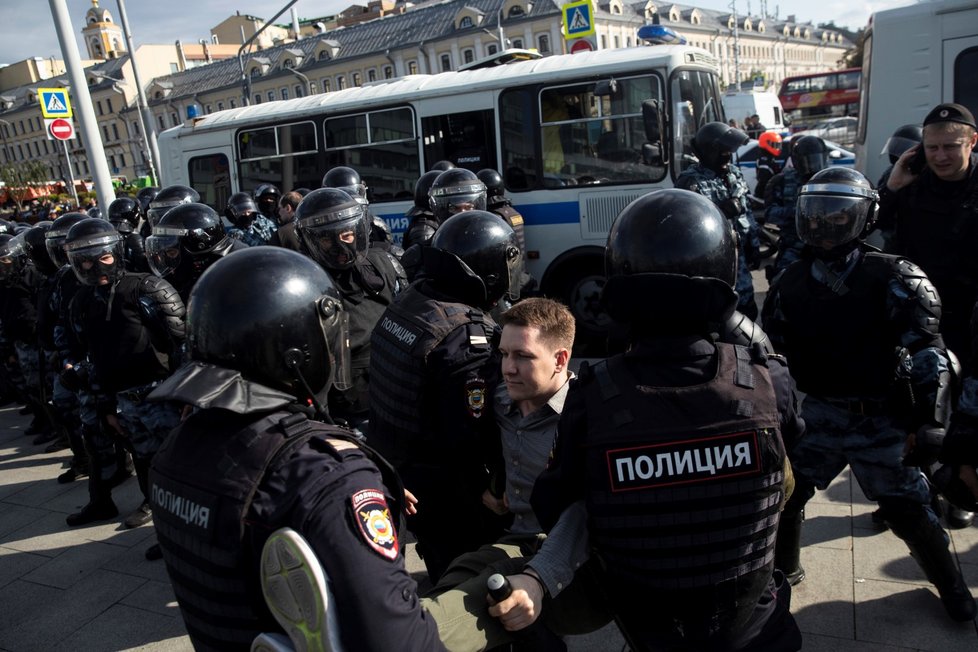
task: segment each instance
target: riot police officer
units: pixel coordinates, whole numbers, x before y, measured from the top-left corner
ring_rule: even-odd
[[[526,248],[523,216],[514,208],[510,199],[505,195],[504,182],[501,174],[494,169],[489,168],[478,171],[476,176],[486,185],[486,209],[502,217],[516,233],[524,263],[526,259]],[[520,295],[524,296],[536,287],[536,281],[524,270],[522,274]]]
[[[123,237],[125,262],[127,269],[134,272],[149,272],[149,265],[146,258],[144,239],[137,231],[141,217],[139,203],[130,197],[119,197],[109,204],[108,220]]]
[[[91,366],[88,384],[95,397],[95,405],[102,430],[92,435],[124,438],[131,452],[144,503],[124,521],[127,528],[146,524],[151,518],[147,480],[150,460],[168,433],[179,421],[180,407],[173,404],[150,405],[144,402],[150,391],[171,372],[174,359],[184,340],[184,304],[176,290],[166,281],[154,275],[127,272],[122,259],[123,246],[120,234],[105,220],[85,219],[71,226],[65,241],[65,250],[72,268],[82,285],[70,303],[70,320]],[[68,517],[69,526],[115,517],[117,511],[104,477],[93,470],[90,479],[90,502],[78,513]],[[104,460],[93,460],[93,466],[104,467]],[[109,447],[96,444],[95,449],[102,451]]]
[[[258,204],[252,196],[244,192],[238,192],[231,196],[225,209],[225,216],[232,225],[226,229],[228,235],[248,246],[259,246],[268,244],[276,229],[274,224],[270,227],[265,223],[270,220],[260,213]]]
[[[413,244],[428,245],[439,224],[435,219],[430,205],[429,192],[434,180],[440,175],[442,171],[432,170],[421,175],[414,185],[414,205],[405,213],[408,223],[402,242],[403,247],[406,251]]]
[[[142,237],[148,237],[151,233],[151,227],[148,220],[148,211],[149,205],[159,192],[159,187],[152,186],[143,188],[136,193],[136,200],[140,208],[140,214],[143,219],[139,232]]]
[[[369,206],[368,193],[368,188],[362,180],[360,175],[355,169],[345,166],[337,166],[327,171],[322,180],[321,187],[343,190],[363,207],[367,221],[370,226],[369,239],[370,245],[387,251],[398,257],[403,253],[402,249],[394,243],[390,229],[384,221],[372,213]]]
[[[803,244],[799,238],[795,228],[795,215],[799,190],[814,174],[828,166],[828,148],[822,139],[816,136],[803,136],[792,141],[790,157],[793,167],[787,167],[769,181],[765,191],[765,221],[780,227],[777,255],[774,264],[764,270],[770,279],[800,257]]]
[[[408,518],[408,525],[418,538],[420,553],[434,583],[453,558],[491,540],[497,534],[498,522],[480,500],[487,485],[487,451],[498,442],[498,431],[490,411],[490,398],[499,382],[500,364],[494,344],[498,328],[488,313],[504,297],[518,298],[521,256],[514,231],[499,217],[485,211],[467,211],[447,219],[437,231],[430,246],[423,249],[423,274],[385,312],[371,336],[370,441],[392,461],[419,502],[418,513]],[[458,529],[452,521],[464,513],[467,525]]]
[[[738,147],[747,143],[749,139],[745,133],[720,122],[711,122],[700,128],[692,139],[692,147],[699,160],[681,173],[676,181],[676,187],[697,192],[716,204],[730,221],[739,237],[738,273],[735,288],[739,297],[738,310],[751,319],[756,319],[757,311],[750,269],[759,263],[759,241],[757,233],[758,228],[748,202],[749,189],[739,168],[731,163],[732,154]]]
[[[804,506],[817,489],[824,489],[848,465],[869,499],[877,501],[882,515],[894,533],[904,541],[928,578],[936,585],[948,614],[955,620],[970,621],[978,614],[975,603],[948,550],[948,540],[930,505],[932,495],[918,468],[903,462],[904,449],[912,447],[912,434],[943,426],[950,402],[951,364],[939,331],[940,301],[935,289],[921,269],[907,259],[881,254],[861,242],[876,217],[878,196],[867,179],[851,168],[833,167],[818,172],[800,189],[796,221],[797,233],[806,246],[802,260],[786,269],[771,287],[764,308],[764,326],[776,350],[786,355],[800,390],[807,393],[802,412],[809,432],[790,453],[797,486],[785,508],[778,534],[777,563],[794,583],[803,580],[799,543]]]
[[[386,251],[369,246],[369,225],[364,212],[365,206],[343,191],[335,188],[322,188],[312,192],[301,201],[296,211],[297,232],[303,251],[331,274],[341,295],[350,320],[352,387],[334,390],[330,396],[330,409],[333,417],[345,420],[353,427],[358,427],[369,417],[368,401],[370,338],[375,325],[405,282],[396,260]]]
[[[442,650],[434,623],[420,608],[416,583],[406,571],[396,526],[403,494],[394,473],[346,429],[310,420],[333,383],[345,383],[348,359],[344,311],[339,290],[323,270],[302,254],[276,247],[258,247],[225,258],[206,271],[191,294],[188,338],[191,360],[153,392],[151,400],[179,401],[196,407],[194,413],[176,429],[154,459],[150,480],[156,527],[172,584],[191,640],[197,649],[247,649],[258,633],[283,630],[292,634],[296,649],[329,649],[327,635],[347,649]],[[335,601],[310,594],[311,567],[297,567],[292,556],[287,581],[273,564],[261,565],[258,557],[272,532],[287,526],[306,539],[326,571]],[[341,626],[339,632],[326,632],[324,607]],[[268,593],[271,611],[262,598],[261,586],[279,588]]]
[[[219,215],[209,206],[197,202],[178,206],[169,211],[153,228],[153,235],[146,240],[146,250],[153,273],[169,282],[176,288],[184,302],[188,301],[190,292],[194,284],[207,267],[230,253],[247,248],[245,244],[226,233]]]
[[[279,201],[282,193],[274,184],[261,184],[255,190],[253,196],[260,214],[270,220],[273,224],[277,223],[277,217]],[[269,235],[263,239],[267,241],[271,236]]]
[[[713,334],[736,308],[737,242],[729,220],[707,198],[679,188],[651,192],[628,205],[613,223],[606,250],[607,281],[603,299],[612,318],[629,325],[630,350],[583,369],[567,395],[552,461],[538,479],[531,498],[534,511],[548,532],[578,500],[585,502],[590,544],[601,563],[599,578],[632,649],[708,650],[798,650],[801,645],[800,633],[790,613],[790,585],[774,570],[773,557],[779,509],[785,498],[785,450],[805,428],[795,411],[796,399],[785,362],[760,350],[717,342]],[[651,303],[634,301],[636,296],[655,296],[672,308],[667,318]]]
[[[923,128],[916,124],[907,124],[897,128],[885,143],[880,155],[887,155],[890,165],[882,174],[875,187],[881,190],[886,184],[893,166],[904,152],[920,144],[923,140]],[[879,228],[885,228],[880,223]]]

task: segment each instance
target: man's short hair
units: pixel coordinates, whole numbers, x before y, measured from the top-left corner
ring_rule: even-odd
[[[540,331],[541,339],[551,346],[570,350],[573,346],[576,327],[575,320],[568,308],[559,302],[551,299],[539,297],[531,297],[519,302],[500,316],[500,325],[504,326],[508,324],[525,327],[537,327]]]
[[[289,205],[294,211],[303,198],[301,194],[295,191],[290,191],[282,196],[279,202],[280,207],[281,206]]]
[[[928,134],[949,133],[959,137],[972,138],[976,132],[975,128],[963,123],[946,121],[948,122],[937,122],[929,124],[923,127],[923,133],[925,137]]]

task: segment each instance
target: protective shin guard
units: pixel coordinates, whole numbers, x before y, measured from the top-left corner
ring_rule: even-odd
[[[89,503],[78,512],[65,517],[67,525],[74,527],[94,522],[109,520],[115,518],[118,514],[118,510],[111,496],[111,488],[108,482],[102,478],[102,469],[97,455],[89,455],[90,468],[89,483]]]
[[[946,611],[953,620],[964,622],[974,620],[978,612],[978,607],[949,551],[947,537],[943,529],[927,517],[924,507],[917,505],[908,506],[904,505],[896,509],[889,509],[882,505],[892,531],[908,545],[911,554],[925,573],[927,577],[937,588]]]
[[[778,530],[775,551],[775,567],[782,571],[790,585],[795,586],[805,578],[805,571],[800,562],[800,541],[802,524],[804,519],[804,509],[789,514],[786,510],[781,517]]]

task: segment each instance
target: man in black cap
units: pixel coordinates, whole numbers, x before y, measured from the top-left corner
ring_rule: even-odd
[[[880,188],[880,222],[892,225],[893,232],[886,251],[906,257],[920,266],[935,285],[942,301],[941,331],[947,345],[968,367],[969,339],[969,319],[978,295],[978,258],[974,253],[978,248],[978,155],[974,151],[978,134],[973,114],[961,104],[947,103],[934,107],[923,120],[923,143],[903,153],[894,165],[885,186]]]

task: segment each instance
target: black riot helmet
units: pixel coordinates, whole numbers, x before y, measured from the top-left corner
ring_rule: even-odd
[[[438,221],[443,222],[453,215],[465,211],[484,211],[486,207],[486,188],[484,183],[478,179],[475,173],[465,168],[452,168],[441,173],[434,181],[429,192],[431,210]]]
[[[296,230],[305,252],[326,269],[336,271],[351,268],[366,252],[369,242],[370,223],[365,219],[364,207],[344,191],[334,188],[321,188],[313,191],[300,202],[295,212],[297,225]]]
[[[746,133],[721,122],[710,122],[699,128],[692,140],[692,149],[704,166],[717,173],[722,172],[731,161],[733,152],[750,140]]]
[[[109,206],[108,213],[108,220],[120,233],[125,234],[132,233],[139,222],[140,218],[140,205],[134,198],[128,197],[121,197],[112,201]]]
[[[64,246],[70,266],[82,284],[91,286],[112,285],[124,275],[124,248],[121,235],[108,221],[96,218],[88,218],[80,221],[69,229]]]
[[[278,206],[281,195],[280,190],[275,186],[271,184],[263,184],[258,186],[254,193],[254,198],[257,204],[259,211],[264,215],[274,217],[277,215]]]
[[[644,329],[659,332],[686,333],[709,322],[724,322],[738,303],[734,289],[737,271],[737,240],[729,221],[709,199],[691,191],[679,189],[663,189],[646,194],[627,205],[616,218],[609,233],[605,254],[607,282],[602,293],[602,301],[612,318],[625,323],[642,323]],[[663,300],[655,304],[675,306],[667,317],[638,297],[654,295]]]
[[[441,171],[435,170],[431,170],[420,176],[415,185],[414,190],[414,206],[424,212],[428,212],[431,210],[430,205],[429,192],[435,180],[441,173]]]
[[[24,234],[15,235],[4,234],[0,236],[0,284],[9,285],[20,279],[29,259],[25,246]]]
[[[499,197],[504,195],[504,182],[501,174],[496,170],[489,168],[478,171],[476,176],[486,185],[487,198]]]
[[[440,160],[433,164],[430,169],[432,171],[437,171],[441,172],[456,168],[456,165],[450,161],[446,160]]]
[[[159,192],[160,188],[153,186],[143,188],[137,192],[136,200],[139,205],[142,217],[147,217],[149,205],[155,198]]]
[[[25,249],[29,257],[39,271],[46,276],[52,276],[58,269],[48,252],[46,246],[46,232],[51,228],[52,222],[41,221],[24,234],[24,243]]]
[[[523,261],[517,237],[512,228],[499,216],[483,210],[461,212],[446,220],[435,233],[430,246],[424,249],[423,260],[425,275],[442,287],[456,288],[462,296],[457,297],[483,309],[490,309],[505,295],[514,301],[518,299]]]
[[[895,164],[901,155],[912,147],[921,143],[923,139],[923,131],[920,125],[912,124],[908,124],[897,128],[885,143],[880,155],[887,154],[891,164]]]
[[[86,212],[88,216],[93,218],[104,219],[103,217],[101,208],[97,206],[88,209]]]
[[[53,221],[51,226],[45,234],[45,245],[49,256],[56,266],[59,268],[69,263],[64,247],[65,241],[70,228],[79,222],[85,219],[90,219],[86,214],[78,212],[69,212],[57,218]]]
[[[800,189],[795,219],[797,232],[802,241],[811,246],[815,254],[824,257],[833,257],[847,253],[874,226],[878,209],[878,194],[869,181],[859,172],[850,168],[833,166],[816,173]]]
[[[807,180],[814,174],[828,167],[829,162],[828,157],[829,150],[825,143],[820,137],[807,135],[796,140],[792,139],[790,158],[794,167],[803,180]]]
[[[148,205],[147,213],[146,217],[151,226],[155,226],[166,212],[175,206],[186,203],[199,202],[200,198],[199,194],[194,189],[187,186],[179,185],[172,185],[163,188]]]
[[[367,195],[367,187],[362,181],[358,172],[352,168],[344,166],[337,166],[329,170],[323,177],[321,187],[324,188],[333,188],[342,190],[359,203],[364,204],[368,204]]]
[[[231,243],[230,237],[226,234],[219,215],[209,206],[199,203],[191,203],[173,207],[153,228],[152,235],[146,239],[146,254],[150,267],[156,275],[172,279],[172,284],[179,290],[193,283],[208,266],[227,253]]]
[[[238,192],[231,196],[225,209],[225,217],[236,227],[242,230],[249,229],[260,212],[259,206],[258,202],[247,193],[243,192]]]
[[[187,317],[189,351],[193,359],[237,370],[247,379],[292,393],[298,399],[323,398],[331,384],[342,390],[349,387],[349,359],[347,319],[339,292],[330,276],[313,261],[299,253],[281,247],[252,247],[220,260],[202,275],[191,292]]]

